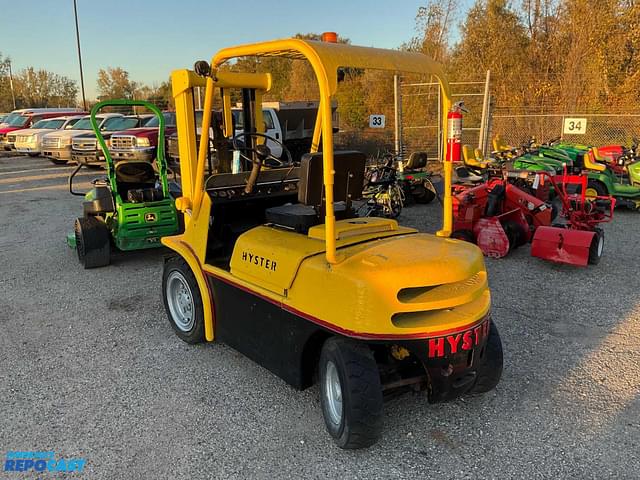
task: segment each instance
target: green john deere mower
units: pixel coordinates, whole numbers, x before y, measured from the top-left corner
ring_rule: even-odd
[[[178,216],[168,182],[166,161],[164,153],[165,139],[165,127],[163,113],[153,104],[143,101],[119,100],[109,100],[96,104],[91,111],[91,123],[100,147],[104,153],[106,164],[106,177],[92,181],[93,188],[85,193],[75,192],[73,186],[74,178],[83,165],[78,165],[69,176],[69,189],[72,194],[84,196],[83,215],[75,220],[74,231],[67,236],[67,245],[76,249],[80,263],[87,269],[109,265],[112,249],[127,251],[161,247],[161,237],[178,234],[180,229]],[[153,112],[159,119],[158,143],[156,157],[156,168],[149,161],[123,160],[114,162],[96,119],[96,115],[102,108],[111,106],[120,107],[142,106]]]

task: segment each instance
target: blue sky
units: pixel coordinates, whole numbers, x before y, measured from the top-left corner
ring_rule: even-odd
[[[166,80],[173,69],[191,67],[196,59],[208,59],[220,48],[236,44],[287,37],[297,33],[333,31],[351,39],[354,44],[390,48],[396,48],[415,34],[415,16],[419,6],[426,2],[418,0],[330,0],[311,2],[303,0],[264,1],[248,0],[171,1],[163,0],[77,0],[87,98],[95,98],[97,70],[109,66],[125,68],[133,80],[151,84]],[[72,0],[0,0],[3,21],[0,27],[0,53],[11,58],[14,71],[30,66],[46,69],[79,81]]]

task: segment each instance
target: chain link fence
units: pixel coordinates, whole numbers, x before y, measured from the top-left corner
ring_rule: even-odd
[[[544,142],[560,137],[569,142],[591,145],[602,145],[615,144],[630,145],[634,142],[634,138],[640,138],[640,114],[511,114],[505,113],[503,109],[495,109],[491,119],[491,139],[498,135],[509,145],[519,146],[527,142],[533,137],[539,142]],[[573,126],[573,131],[585,129],[583,134],[569,133]],[[580,124],[576,130],[576,119]]]

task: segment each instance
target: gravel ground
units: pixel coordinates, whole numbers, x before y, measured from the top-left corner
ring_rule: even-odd
[[[67,169],[53,166],[44,159],[0,157],[0,396],[3,414],[0,420],[0,455],[9,450],[53,450],[65,457],[85,457],[88,462],[82,477],[111,479],[182,478],[575,478],[637,478],[640,468],[640,301],[638,296],[640,260],[635,250],[640,234],[640,213],[619,211],[614,223],[606,226],[606,253],[599,266],[583,269],[555,265],[529,257],[529,247],[522,247],[507,259],[487,261],[493,296],[494,319],[500,330],[505,348],[505,372],[495,392],[439,405],[427,405],[425,394],[407,394],[385,404],[384,436],[376,446],[364,451],[340,451],[325,432],[316,386],[300,393],[232,349],[217,343],[192,347],[177,340],[165,316],[160,291],[163,251],[120,255],[109,268],[91,271],[81,269],[73,251],[65,247],[64,238],[81,209],[80,200],[66,192]],[[401,222],[431,232],[437,228],[440,214],[438,204],[405,208]],[[20,473],[4,473],[9,478],[22,478]]]

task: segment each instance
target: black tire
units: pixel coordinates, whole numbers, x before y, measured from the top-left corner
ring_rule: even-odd
[[[76,219],[74,228],[76,241],[76,249],[79,261],[83,265],[85,269],[100,267],[109,265],[110,261],[110,252],[111,246],[110,244],[111,236],[110,232],[105,223],[94,217],[84,217]]]
[[[35,153],[32,152],[28,153],[28,156],[31,157],[38,157],[39,155],[39,153]]]
[[[605,185],[601,182],[597,180],[594,180],[590,179],[589,181],[588,179],[587,189],[591,188],[595,190],[596,191],[598,196],[608,196],[609,194],[607,189]]]
[[[472,231],[471,230],[463,229],[459,229],[461,230],[456,230],[451,234],[451,238],[462,240],[471,243],[475,244],[476,242],[475,237]]]
[[[510,251],[526,243],[526,233],[523,227],[519,223],[512,220],[505,220],[502,224],[504,230],[509,240],[510,245],[509,246]]]
[[[595,231],[595,236],[594,236],[589,249],[589,253],[588,264],[593,265],[597,265],[600,261],[602,257],[604,250],[604,232],[601,228],[596,228]]]
[[[474,384],[470,389],[468,393],[477,394],[485,393],[495,388],[500,381],[503,369],[503,352],[501,339],[497,328],[492,321],[490,326],[488,339],[480,360],[482,362],[477,369],[477,375]]]
[[[182,257],[174,256],[165,262],[163,273],[162,290],[164,306],[170,323],[178,337],[185,342],[191,344],[196,344],[204,341],[204,312],[202,298],[197,281],[190,267]],[[172,303],[169,297],[171,294],[168,288],[173,281],[182,282],[187,291],[191,301],[193,320],[192,324],[188,325],[181,323],[179,317],[180,313],[176,309],[176,305]]]
[[[375,444],[381,435],[382,421],[383,397],[379,371],[372,352],[367,345],[339,337],[332,337],[325,342],[322,348],[319,363],[319,370],[321,405],[327,430],[339,447],[345,449],[365,448]],[[331,387],[327,385],[327,378],[331,378],[332,364],[339,379],[341,398],[341,407],[337,422],[333,419],[337,416],[332,413],[330,395]]]
[[[432,190],[428,188],[424,185],[420,185],[415,188],[413,192],[413,197],[416,203],[424,204],[428,204],[432,202],[436,198],[436,194]]]
[[[67,160],[57,159],[48,157],[50,158],[48,158],[53,164],[58,165],[65,165],[67,164]]]

